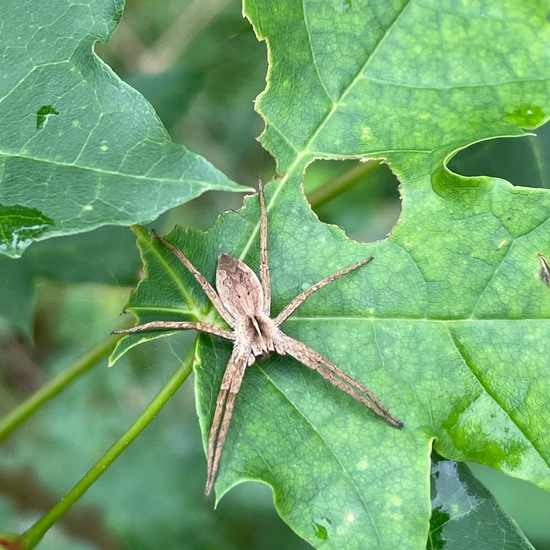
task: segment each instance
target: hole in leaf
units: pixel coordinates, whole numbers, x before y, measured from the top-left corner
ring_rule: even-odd
[[[36,126],[37,130],[43,129],[46,125],[49,119],[53,115],[57,115],[60,113],[51,105],[44,105],[36,112],[37,118],[37,122]]]
[[[313,209],[322,221],[342,227],[350,238],[364,242],[370,242],[385,238],[399,218],[401,211],[401,203],[398,188],[399,182],[387,165],[377,161],[370,161],[363,163],[356,161],[325,161],[315,163],[308,168],[304,184],[307,195]]]
[[[315,518],[312,524],[314,531],[316,537],[322,540],[327,540],[329,537],[329,532],[332,527],[332,522],[330,519],[323,517],[318,517],[320,518]]]
[[[469,176],[485,175],[504,179],[518,186],[550,188],[550,163],[546,152],[550,149],[550,122],[534,130],[535,136],[529,136],[521,138],[503,138],[490,140],[474,144],[457,154],[449,163],[449,169],[462,175]]]

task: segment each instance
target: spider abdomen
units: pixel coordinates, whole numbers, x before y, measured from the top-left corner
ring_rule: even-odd
[[[257,276],[252,269],[241,261],[228,254],[221,254],[218,260],[218,264],[216,276],[216,285],[219,296],[227,310],[232,314],[237,322],[243,318],[263,313],[264,302],[264,298],[261,284]]]

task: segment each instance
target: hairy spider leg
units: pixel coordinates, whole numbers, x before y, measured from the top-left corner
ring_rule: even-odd
[[[239,391],[246,368],[253,363],[255,358],[247,351],[238,346],[235,346],[225,371],[220,390],[217,397],[215,410],[208,440],[208,454],[207,481],[204,495],[209,498],[218,472],[222,453],[234,408],[236,396]]]
[[[332,362],[313,349],[302,342],[290,337],[282,332],[281,343],[281,349],[277,351],[291,356],[306,366],[314,370],[335,386],[366,406],[376,414],[397,428],[402,428],[403,424],[399,419],[392,415],[389,411],[373,393],[365,386],[340,369]]]
[[[260,211],[260,276],[261,284],[264,296],[264,300],[263,313],[269,317],[271,308],[271,289],[269,268],[268,261],[267,234],[267,211],[263,184],[260,178],[258,183],[259,189]]]
[[[364,265],[369,264],[373,259],[372,255],[352,265],[342,269],[337,272],[330,275],[311,286],[293,299],[279,314],[274,320],[275,324],[278,326],[284,322],[292,313],[314,293],[330,283],[349,273],[354,271]]]

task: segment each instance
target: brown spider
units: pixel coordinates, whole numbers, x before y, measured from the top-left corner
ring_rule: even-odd
[[[229,427],[236,399],[246,368],[254,364],[256,358],[275,352],[281,355],[289,355],[313,370],[397,428],[403,428],[403,423],[391,414],[368,388],[341,370],[333,363],[305,344],[283,333],[279,327],[310,295],[335,280],[355,270],[371,261],[372,257],[364,259],[327,277],[296,296],[273,320],[270,316],[271,292],[267,248],[267,213],[262,183],[259,182],[260,216],[260,280],[253,270],[241,261],[227,254],[219,255],[216,276],[216,291],[204,277],[191,263],[184,253],[155,232],[155,236],[178,257],[195,278],[222,317],[233,330],[227,330],[201,322],[153,321],[124,330],[118,330],[113,332],[128,334],[151,330],[195,329],[234,341],[234,347],[222,380],[208,441],[208,472],[205,493],[207,497],[211,494],[218,471],[223,447]]]

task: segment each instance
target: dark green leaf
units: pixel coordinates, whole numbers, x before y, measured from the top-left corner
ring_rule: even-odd
[[[121,81],[93,52],[94,42],[108,40],[120,18],[123,2],[119,0],[87,0],[82,3],[60,0],[38,3],[31,0],[4,0],[2,7],[2,43],[0,47],[3,77],[0,87],[0,117],[4,123],[0,139],[0,161],[2,165],[0,203],[11,209],[9,222],[0,236],[0,252],[17,257],[32,241],[87,231],[107,224],[124,225],[153,220],[161,213],[211,189],[241,191],[246,189],[233,183],[204,159],[171,141],[151,107],[139,93]],[[26,218],[19,226],[14,215],[20,213],[20,206],[38,216],[42,223],[31,225]]]
[[[521,532],[516,524],[502,509],[491,494],[475,477],[466,465],[446,460],[435,460],[432,466],[431,478],[432,484],[432,514],[427,549],[432,550],[468,550],[481,547],[485,550],[506,550],[533,549],[533,547]]]
[[[30,208],[18,205],[6,206],[0,204],[0,251],[11,255],[15,255],[47,230],[55,222],[35,208]]]
[[[52,115],[58,115],[59,113],[53,106],[49,105],[45,105],[40,108],[37,112],[37,129],[43,129],[48,121],[49,117]]]
[[[466,175],[478,175],[483,174],[507,179],[515,185],[526,185],[532,187],[550,188],[550,159],[547,153],[550,149],[550,122],[537,129],[534,136],[528,136],[524,139],[519,140],[511,139],[500,139],[480,142],[461,152],[449,162],[449,167],[452,171]]]

